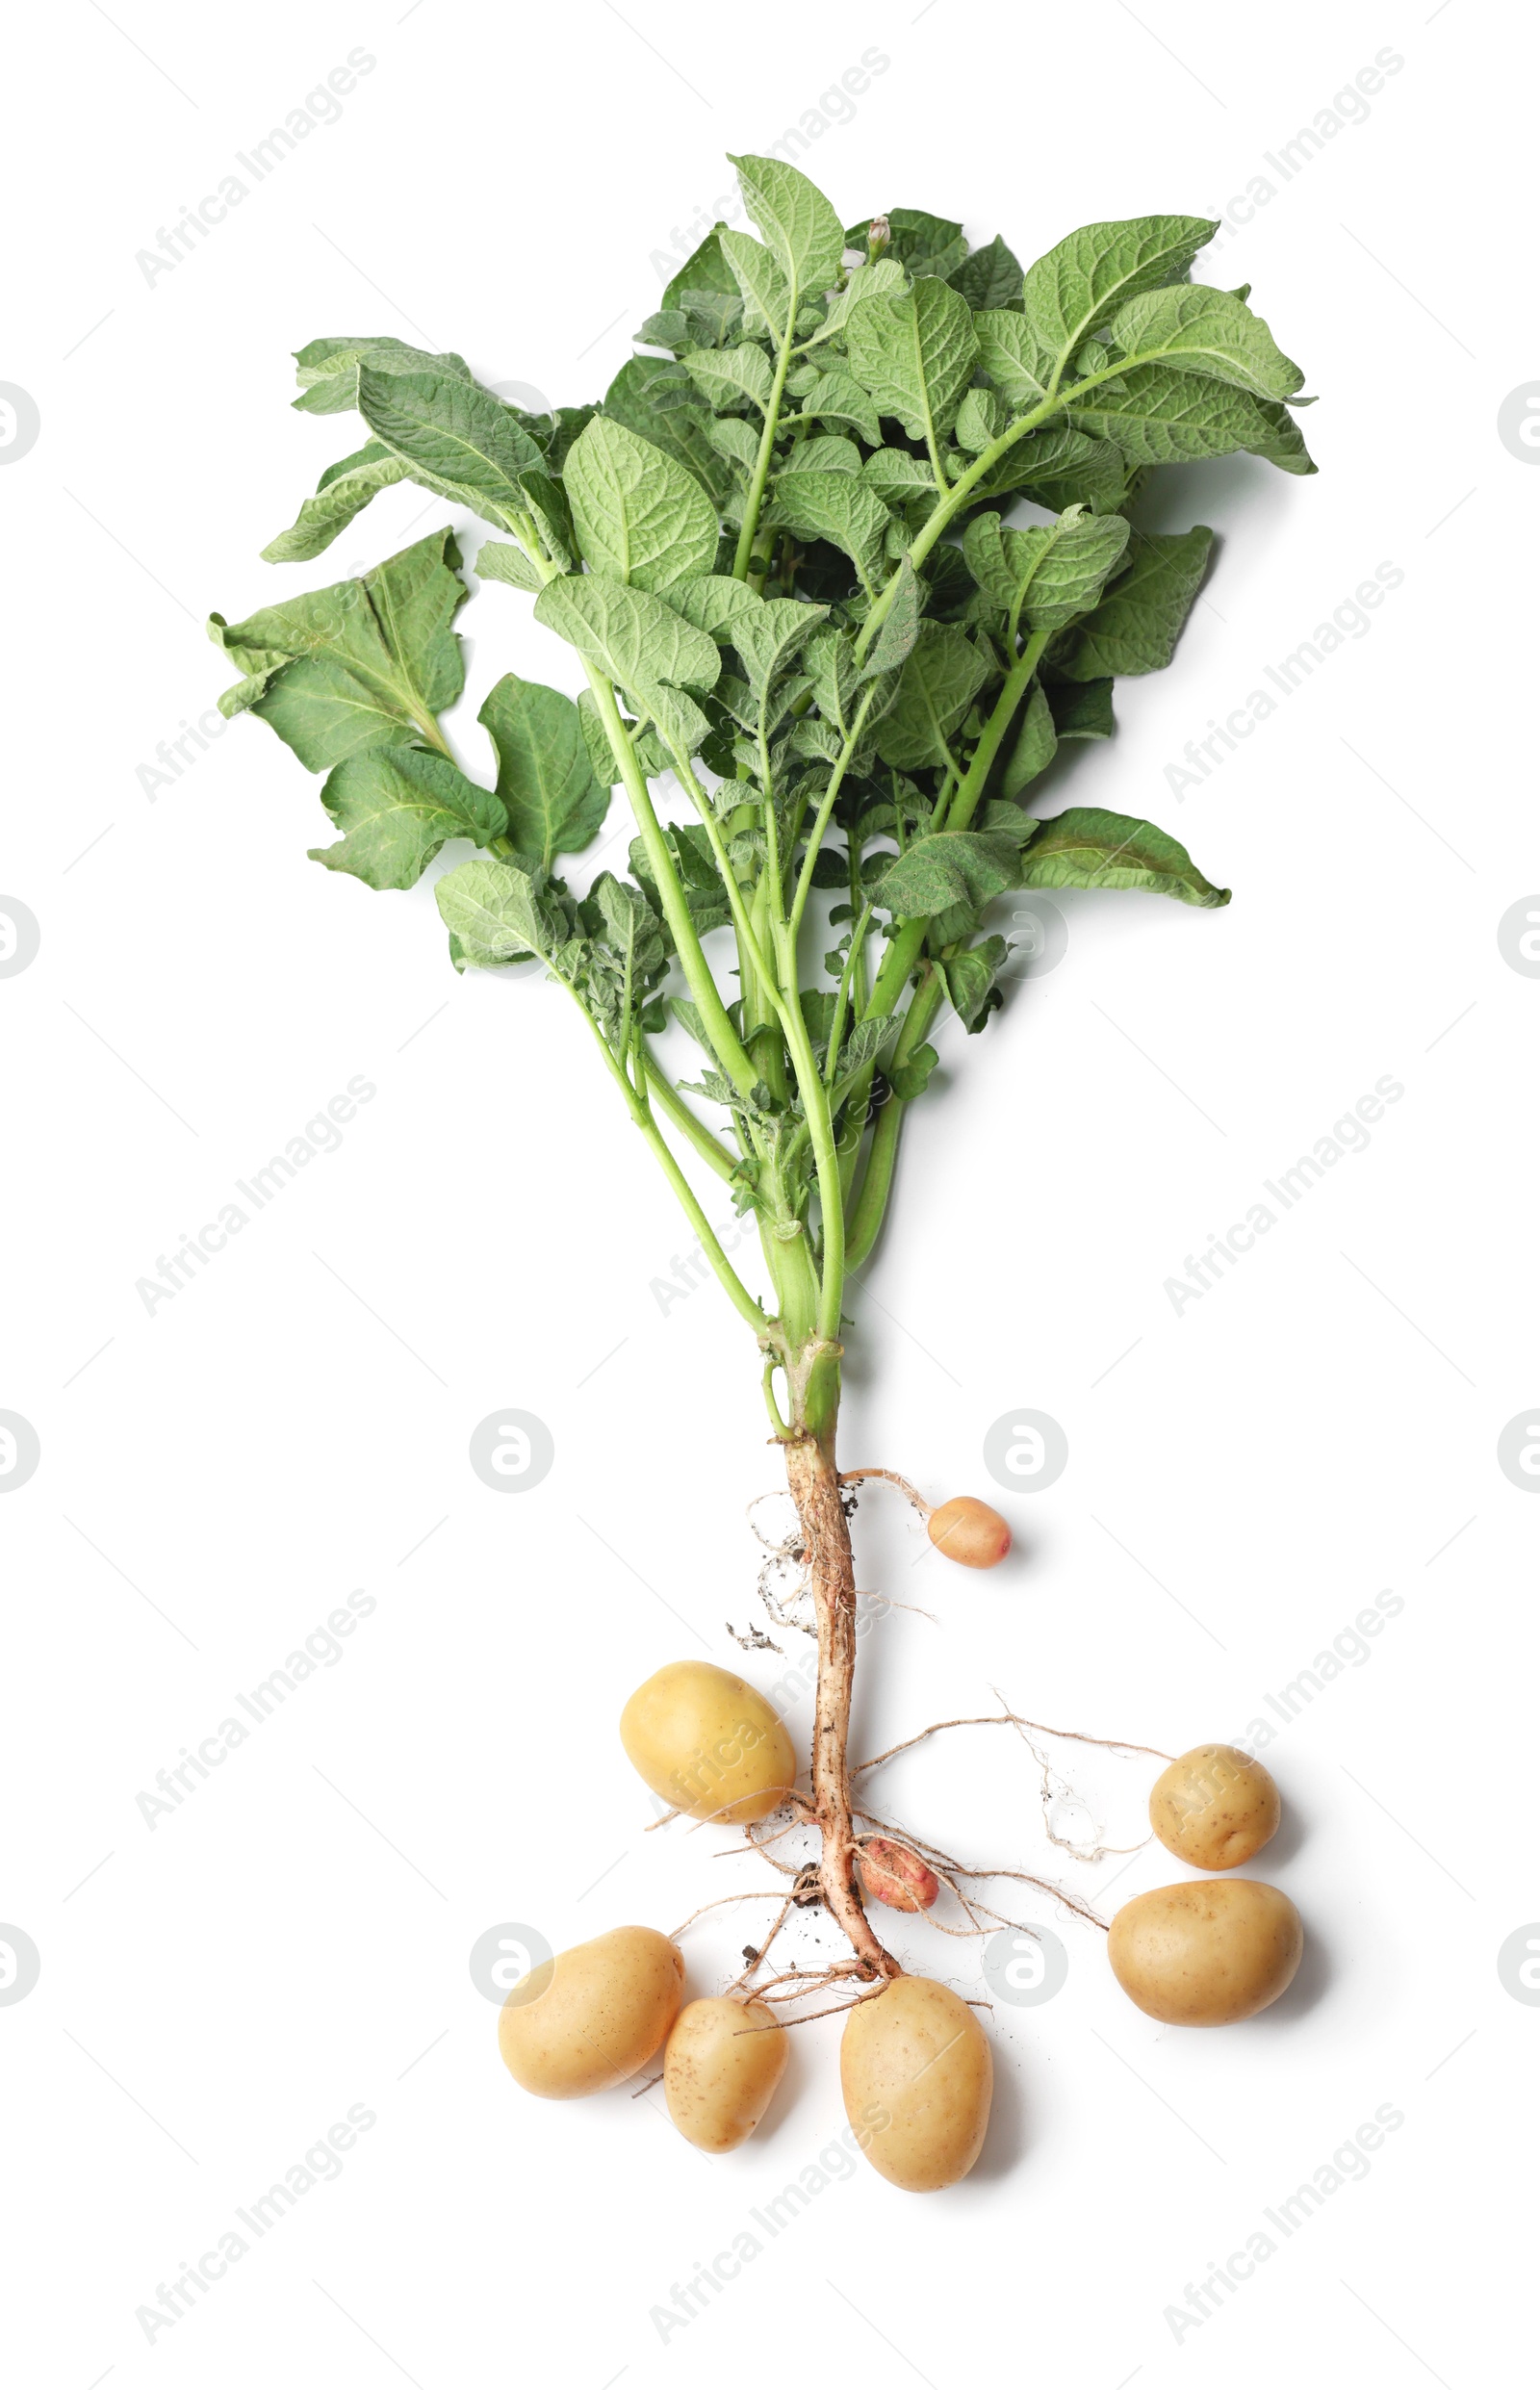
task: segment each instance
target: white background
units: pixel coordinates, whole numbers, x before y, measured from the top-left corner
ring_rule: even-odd
[[[1533,1505],[1497,1466],[1499,1432],[1535,1396],[1533,980],[1503,961],[1498,920],[1540,884],[1527,719],[1536,471],[1499,442],[1499,404],[1535,373],[1529,57],[1514,13],[1344,6],[1293,16],[1215,7],[735,9],[314,5],[264,13],[69,0],[17,27],[6,378],[36,399],[41,433],[2,474],[11,692],[5,888],[40,921],[38,959],[1,986],[12,1200],[1,1402],[37,1427],[41,1464],[4,1503],[1,1915],[41,1951],[37,1990],[0,2012],[0,2227],[13,2277],[7,2370],[29,2384],[671,2384],[835,2377],[1075,2384],[1494,2381],[1518,2321],[1537,2014],[1499,1982],[1499,1945],[1539,1912],[1531,1806]],[[1221,206],[1262,175],[1275,191],[1196,270],[1254,299],[1307,374],[1315,480],[1245,459],[1159,476],[1146,523],[1217,527],[1216,565],[1170,672],[1118,687],[1119,735],[1057,770],[1049,797],[1152,814],[1237,896],[1219,914],[1138,898],[1065,898],[1068,951],[972,1043],[953,1030],[903,1159],[897,1221],[859,1299],[842,1453],[986,1494],[984,1432],[1022,1404],[1065,1425],[1070,1466],[1052,1489],[1008,1500],[1018,1549],[994,1578],[948,1570],[883,1496],[860,1505],[860,1581],[908,1603],[865,1639],[857,1740],[866,1750],[1005,1693],[1033,1717],[1173,1749],[1245,1729],[1387,1586],[1404,1607],[1270,1745],[1289,1822],[1259,1864],[1302,1909],[1311,1955],[1276,2010],[1219,2035],[1158,2029],[1120,1995],[1096,1935],[1017,1888],[1070,1953],[1055,2000],[994,2012],[997,2118],[976,2174],[945,2196],[906,2198],[861,2166],[772,2241],[748,2217],[837,2141],[836,2027],[803,2029],[770,2123],[742,2153],[708,2162],[672,2133],[658,2094],[549,2107],[513,2089],[466,1961],[489,1925],[528,1922],[558,1947],[627,1920],[667,1927],[755,1867],[652,1817],[613,1730],[624,1696],[657,1664],[703,1651],[771,1684],[782,1664],[726,1640],[754,1614],[745,1502],[775,1482],[752,1349],[714,1288],[664,1301],[688,1236],[552,989],[452,976],[429,889],[382,898],[304,860],[327,835],[315,784],[254,718],[232,726],[150,796],[141,773],[230,678],[200,627],[372,562],[446,517],[412,487],[387,493],[319,564],[271,569],[257,554],[356,428],[290,413],[290,351],[317,335],[396,333],[567,402],[601,393],[694,219],[732,187],[722,154],[775,141],[870,50],[888,64],[804,160],[847,218],[903,201],[1034,254],[1087,218]],[[1089,1868],[1047,1850],[1029,1754],[984,1731],[929,1746],[886,1783],[894,1812],[961,1854],[1053,1872],[1109,1905],[1182,1872],[1158,1847]],[[136,1801],[357,1586],[376,1602],[344,1651],[152,1832]],[[358,1073],[378,1091],[326,1153],[153,1315],[135,1286]],[[1178,1313],[1164,1285],[1385,1074],[1405,1095],[1230,1274]],[[135,2315],[357,2102],[377,2120],[326,2181],[152,2342]],[[356,47],[376,62],[346,103],[178,265],[148,283],[135,258]],[[1249,741],[1179,802],[1166,770],[1385,561],[1403,582]],[[483,772],[475,706],[508,665],[572,686],[571,657],[494,587],[469,607],[470,686],[449,732]],[[510,1404],[549,1424],[557,1459],[540,1487],[500,1498],[467,1465],[473,1426]],[[1262,2221],[1384,2104],[1404,2122],[1290,2240]],[[1384,49],[1403,62],[1368,108],[1286,182],[1266,162]],[[1137,1841],[1149,1762],[1071,1768],[1115,1844]],[[1261,2227],[1278,2249],[1206,2322],[1185,2292]],[[762,2250],[688,2323],[672,2290],[749,2229]],[[713,1990],[758,1908],[687,1937],[693,1989]],[[977,1993],[977,1946],[897,1927],[905,1956]]]

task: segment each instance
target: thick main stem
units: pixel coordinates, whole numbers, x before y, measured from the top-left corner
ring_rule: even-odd
[[[844,1932],[872,1979],[890,1979],[903,1972],[898,1961],[881,1944],[869,1922],[855,1877],[856,1848],[847,1757],[856,1646],[856,1596],[852,1552],[834,1452],[834,1420],[832,1414],[822,1433],[805,1431],[784,1446],[788,1485],[798,1512],[818,1627],[818,1673],[811,1763],[814,1818],[823,1838],[818,1876],[826,1907]]]

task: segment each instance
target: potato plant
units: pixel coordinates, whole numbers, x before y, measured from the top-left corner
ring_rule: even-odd
[[[781,1721],[739,1677],[691,1661],[663,1667],[627,1704],[621,1735],[641,1776],[680,1812],[736,1825],[781,1870],[780,1913],[726,1992],[684,2007],[676,1944],[646,1927],[622,1928],[547,1964],[509,2001],[501,2047],[521,2084],[561,2097],[625,2079],[663,2047],[670,2112],[702,2148],[733,2147],[760,2119],[784,2062],[783,2008],[833,1988],[846,2008],[845,2095],[878,2170],[911,2189],[955,2181],[977,2155],[988,2111],[989,2044],[970,2007],[941,1984],[905,1972],[871,1911],[931,1912],[945,1886],[976,1932],[995,1917],[946,1854],[878,1820],[847,1750],[858,1610],[849,1525],[856,1484],[887,1478],[917,1504],[938,1551],[972,1568],[1002,1558],[1010,1528],[970,1495],[932,1507],[892,1470],[840,1471],[835,1436],[852,1285],[884,1230],[911,1111],[923,1111],[943,1019],[979,1035],[1001,1003],[1008,941],[989,922],[995,900],[1015,889],[1131,888],[1211,909],[1229,901],[1165,830],[1099,808],[1036,809],[1056,754],[1112,734],[1114,680],[1166,666],[1208,564],[1212,532],[1141,529],[1138,500],[1152,470],[1245,450],[1296,475],[1314,471],[1293,415],[1302,375],[1237,293],[1189,279],[1215,224],[1176,215],[1084,225],[1024,271],[1002,238],[970,249],[958,223],[898,208],[849,228],[806,176],[772,158],[735,160],[752,233],[717,225],[676,276],[602,400],[532,415],[479,385],[463,359],[382,339],[322,338],[297,352],[301,411],[360,414],[367,438],[328,470],[267,558],[316,557],[381,489],[409,479],[488,526],[475,570],[572,650],[579,697],[504,674],[479,709],[496,771],[490,784],[463,767],[441,722],[464,683],[454,620],[468,594],[455,534],[443,527],[360,577],[210,628],[242,677],[220,707],[260,716],[314,773],[338,835],[314,860],[377,891],[410,888],[447,846],[467,850],[434,884],[456,970],[544,964],[746,1328],[799,1526],[783,1551],[802,1581],[775,1614],[816,1634],[819,1672],[808,1783]],[[1271,1887],[1194,1883],[1141,1896],[1113,1926],[1114,1969],[1149,2014],[1198,2023],[1249,2014],[1283,1988],[1297,1960],[1297,1917]],[[1259,1847],[1276,1822],[1276,1793],[1252,1761],[1210,1745],[1168,1769],[1153,1821],[1168,1845],[1211,1870]],[[779,1973],[766,1953],[789,1912],[814,1905],[844,1930],[849,1957]],[[740,1274],[714,1235],[699,1189],[714,1176],[757,1231],[758,1262]],[[633,824],[629,874],[573,878],[621,788]],[[670,1020],[700,1049],[694,1079],[677,1082],[658,1045]],[[1219,1753],[1221,1816],[1192,1793]],[[796,1833],[810,1854],[795,1864],[773,1847]]]

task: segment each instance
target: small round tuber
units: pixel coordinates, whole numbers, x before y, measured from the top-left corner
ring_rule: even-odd
[[[682,1996],[683,1958],[666,1936],[645,1927],[622,1927],[562,1952],[537,1966],[515,1989],[500,2013],[499,2041],[503,2061],[522,2088],[542,2097],[562,2099],[582,2096],[616,2086],[637,2072],[660,2046],[674,2023]]]
[[[692,1818],[742,1825],[764,1818],[783,1804],[796,1781],[796,1758],[786,1729],[760,1693],[736,1675],[708,1662],[692,1660],[667,1664],[642,1684],[626,1704],[619,1725],[627,1756],[654,1794]]]
[[[886,1837],[873,1836],[859,1846],[860,1883],[866,1895],[892,1909],[911,1913],[931,1909],[939,1894],[939,1881],[931,1868],[911,1850]]]
[[[1156,1782],[1149,1798],[1149,1820],[1158,1838],[1174,1856],[1198,1868],[1217,1872],[1246,1863],[1273,1837],[1280,1819],[1281,1806],[1277,1786],[1265,1766],[1243,1752],[1220,1743],[1195,1747],[1169,1764]]]
[[[664,2061],[664,2089],[671,2119],[684,2138],[707,2153],[720,2154],[738,2147],[759,2124],[785,2069],[789,2046],[786,2033],[764,2002],[723,1997],[694,2000],[682,2009],[669,2037]]]
[[[934,1545],[954,1562],[975,1569],[991,1568],[1006,1557],[1012,1547],[1011,1529],[1003,1517],[990,1506],[974,1497],[959,1496],[931,1510],[926,1529]]]

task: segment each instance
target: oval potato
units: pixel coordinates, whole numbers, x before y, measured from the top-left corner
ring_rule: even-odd
[[[500,2014],[499,2045],[506,2068],[525,2090],[547,2098],[578,2098],[617,2085],[636,2073],[658,2049],[676,2019],[682,1993],[683,1959],[676,1944],[655,1930],[634,1926],[616,1929],[540,1963],[512,1992]]]
[[[1108,1955],[1119,1985],[1141,2010],[1164,2023],[1205,2026],[1247,2019],[1278,1998],[1295,1976],[1303,1949],[1302,1923],[1293,1902],[1275,1887],[1249,1879],[1186,1883],[1143,1892],[1128,1902],[1114,1917],[1108,1940]]]
[[[864,1894],[894,1910],[912,1913],[930,1909],[939,1895],[939,1881],[934,1871],[909,1848],[882,1836],[865,1837],[858,1846],[860,1887]]]
[[[992,2089],[992,2057],[989,2043],[971,2008],[945,1985],[907,1974],[853,2009],[843,2032],[840,2064],[843,2102],[860,2146],[876,2170],[898,2188],[919,2192],[946,2188],[966,2174],[980,2154],[988,2124]]]
[[[748,1823],[763,1818],[783,1803],[796,1780],[796,1760],[787,1731],[761,1694],[735,1674],[707,1662],[691,1660],[668,1664],[654,1673],[629,1699],[621,1715],[620,1734],[627,1756],[653,1792],[687,1816],[726,1823]]]
[[[933,1510],[927,1521],[927,1531],[934,1545],[956,1563],[978,1569],[990,1568],[1003,1559],[1013,1547],[1009,1525],[998,1512],[976,1497],[955,1497]]]
[[[1149,1818],[1155,1834],[1168,1850],[1190,1864],[1212,1872],[1245,1863],[1271,1838],[1280,1821],[1281,1804],[1277,1786],[1268,1770],[1258,1761],[1231,1746],[1217,1743],[1198,1746],[1172,1761],[1157,1780],[1149,1798]]]
[[[739,2146],[758,2126],[785,2069],[789,2039],[764,2002],[717,1997],[693,2000],[682,2009],[669,2037],[664,2065],[665,2094],[672,2121],[687,2141],[710,2154],[724,2153]]]

